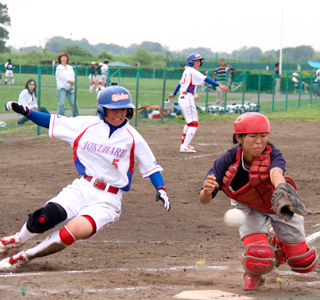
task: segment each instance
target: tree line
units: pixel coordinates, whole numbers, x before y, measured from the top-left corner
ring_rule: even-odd
[[[145,66],[150,66],[156,64],[162,64],[168,61],[184,61],[190,53],[195,52],[199,53],[209,61],[218,61],[219,58],[223,57],[230,60],[237,61],[251,61],[266,62],[277,61],[279,58],[279,50],[271,50],[263,52],[259,47],[248,47],[244,46],[237,50],[232,51],[231,53],[221,52],[215,52],[208,48],[201,47],[189,48],[179,51],[170,51],[168,47],[164,46],[157,42],[144,41],[140,44],[131,44],[128,48],[111,43],[101,43],[94,45],[90,44],[87,39],[75,40],[58,36],[53,37],[48,40],[43,48],[35,46],[16,48],[6,46],[6,41],[9,37],[9,32],[5,27],[10,26],[10,18],[7,5],[0,3],[0,53],[14,53],[12,54],[31,52],[60,54],[63,50],[70,55],[75,56],[82,60],[88,60],[96,58],[113,60],[117,58],[129,63],[132,59],[132,63]],[[303,45],[296,47],[291,47],[283,48],[283,62],[305,63],[307,60],[314,61],[320,61],[320,52],[316,52],[311,45]]]

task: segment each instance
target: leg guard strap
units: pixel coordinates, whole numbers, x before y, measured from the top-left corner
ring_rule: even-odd
[[[274,251],[275,251],[274,255],[275,261],[275,265],[277,268],[280,264],[284,264],[286,261],[286,255],[283,245],[284,247],[283,243],[278,240],[274,232],[273,235],[269,240],[270,244],[274,246]]]

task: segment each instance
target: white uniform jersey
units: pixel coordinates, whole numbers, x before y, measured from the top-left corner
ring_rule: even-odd
[[[106,77],[107,75],[108,69],[108,65],[107,64],[103,64],[101,68],[101,75]]]
[[[5,66],[4,64],[5,71],[6,69],[5,73],[5,77],[13,77],[13,69],[14,67],[12,63],[6,62]]]
[[[73,149],[75,166],[79,174],[98,178],[108,184],[126,191],[130,191],[131,180],[134,169],[134,163],[137,162],[139,170],[143,178],[147,179],[153,173],[163,170],[156,160],[151,150],[146,142],[143,138],[128,122],[123,126],[114,131],[109,138],[110,126],[98,118],[100,117],[89,116],[70,118],[56,115],[52,115],[50,121],[49,136],[58,138],[67,141]]]
[[[14,66],[13,65],[12,63],[6,62],[4,66],[4,68],[8,70],[12,70]]]
[[[182,93],[188,92],[196,94],[197,85],[203,85],[205,82],[206,76],[194,68],[192,67],[187,67],[183,73],[182,77],[179,83],[181,84],[180,91]]]

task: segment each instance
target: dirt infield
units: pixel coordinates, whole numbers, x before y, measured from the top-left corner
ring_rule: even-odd
[[[119,221],[90,239],[80,241],[60,253],[34,260],[20,269],[11,273],[0,272],[0,299],[7,299],[119,299],[172,299],[177,294],[186,290],[220,290],[257,299],[319,299],[320,291],[319,264],[311,274],[300,274],[292,272],[288,266],[284,265],[267,275],[267,291],[244,292],[242,285],[243,269],[240,261],[244,249],[236,229],[227,228],[223,223],[223,213],[230,208],[230,201],[221,191],[211,203],[204,205],[199,202],[198,195],[203,179],[216,158],[231,147],[232,121],[226,122],[201,122],[192,144],[198,152],[194,154],[179,154],[180,137],[183,125],[150,127],[139,130],[149,144],[159,163],[164,169],[163,175],[172,205],[170,214],[155,199],[155,191],[151,183],[142,179],[137,168],[133,177],[132,190],[124,195],[122,214]],[[74,167],[72,150],[66,142],[54,139],[33,140],[29,138],[3,138],[4,143],[0,145],[1,152],[0,235],[11,235],[18,231],[30,213],[42,205],[78,176]],[[305,219],[306,236],[319,231],[320,195],[319,149],[320,143],[319,123],[271,121],[271,134],[269,140],[282,151],[287,162],[287,175],[293,178],[298,186],[299,194],[307,206],[309,212]],[[49,234],[45,233],[29,241],[22,249],[34,246]],[[319,249],[320,239],[309,242]],[[197,266],[196,262],[205,259],[205,266]],[[23,286],[27,288],[26,295],[22,297],[21,290]],[[277,283],[276,278],[282,278],[282,284]],[[1,254],[1,260],[9,254]],[[16,254],[19,250],[10,251]]]

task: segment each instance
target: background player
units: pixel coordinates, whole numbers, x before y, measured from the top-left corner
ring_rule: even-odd
[[[98,65],[97,69],[96,70],[96,81],[98,85],[96,89],[96,92],[99,93],[100,89],[101,91],[100,87],[103,87],[102,75],[102,71],[101,69],[103,64],[101,61]]]
[[[91,64],[91,66],[89,70],[89,77],[90,85],[89,89],[90,93],[92,93],[94,88],[95,87],[97,86],[96,75],[96,63],[94,60]]]
[[[106,59],[102,65],[101,70],[101,74],[103,85],[105,88],[107,85],[108,69],[108,60]]]
[[[182,77],[178,85],[173,93],[168,96],[169,99],[173,99],[180,89],[180,95],[178,100],[179,106],[184,117],[186,121],[186,125],[184,127],[181,141],[180,152],[188,152],[192,153],[196,152],[192,146],[189,145],[197,129],[198,125],[198,116],[194,98],[195,93],[196,95],[197,86],[205,84],[206,82],[219,87],[226,92],[230,89],[229,88],[214,81],[211,78],[207,77],[198,71],[198,70],[202,64],[203,59],[200,54],[196,53],[192,53],[187,57],[188,66],[183,73]]]
[[[10,80],[8,83],[8,78],[11,78],[11,83],[14,84],[13,71],[13,69],[16,67],[12,64],[11,59],[8,59],[4,66],[5,72],[5,84],[10,84]]]
[[[52,228],[56,225],[67,220],[68,222],[62,229],[51,234],[42,242],[33,248],[25,250],[0,261],[0,270],[9,270],[18,268],[35,258],[55,253],[66,248],[78,240],[90,237],[103,228],[117,221],[120,216],[121,211],[122,193],[130,190],[132,176],[134,169],[134,163],[137,162],[139,170],[145,179],[149,178],[157,190],[156,199],[162,201],[166,209],[170,212],[170,204],[161,174],[162,168],[157,162],[147,143],[142,137],[129,123],[127,119],[132,118],[134,108],[129,91],[119,86],[112,86],[104,89],[100,94],[97,110],[98,116],[83,116],[72,118],[35,112],[15,102],[9,102],[5,105],[7,110],[11,109],[26,116],[38,125],[49,128],[49,136],[54,137],[67,141],[73,147],[74,161],[77,171],[82,177],[66,187],[54,198],[48,201],[45,206],[30,214],[28,219],[19,232],[12,236],[0,237],[0,253],[4,252],[8,249],[21,246],[31,238]]]
[[[295,184],[291,178],[284,176],[286,163],[281,152],[268,142],[268,133],[270,133],[270,122],[264,115],[252,112],[240,115],[234,123],[233,143],[239,145],[229,150],[216,160],[207,175],[199,196],[200,201],[205,204],[211,201],[221,189],[231,200],[232,205],[243,211],[246,217],[246,222],[238,229],[246,250],[242,258],[242,263],[245,270],[244,285],[245,290],[252,290],[265,285],[265,279],[261,276],[270,272],[274,266],[287,262],[293,271],[301,273],[310,272],[316,265],[318,257],[315,248],[309,249],[305,243],[304,218],[296,212],[288,222],[275,214],[271,199],[278,186],[288,183],[295,188]],[[270,236],[270,245],[267,237],[268,232],[269,218],[275,233]]]

